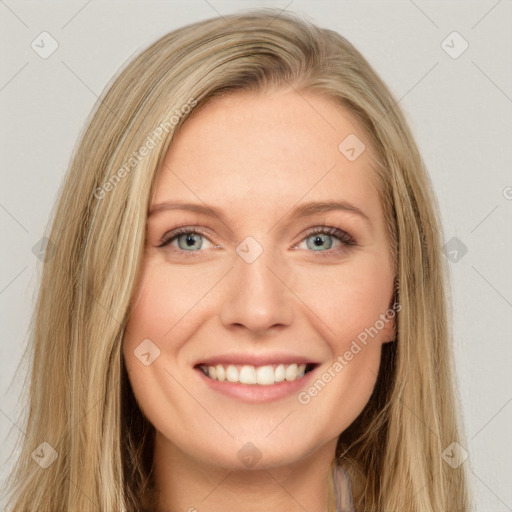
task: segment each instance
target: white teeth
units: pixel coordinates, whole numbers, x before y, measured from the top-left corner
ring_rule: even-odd
[[[256,375],[257,383],[261,385],[269,385],[274,384],[275,374],[274,376],[274,371],[272,366],[261,366],[263,367],[258,367],[256,371]]]
[[[268,365],[256,367],[251,365],[235,366],[237,365],[229,365],[226,367],[220,364],[213,366],[202,366],[203,373],[214,380],[223,381],[236,382],[248,385],[252,385],[256,384],[263,385],[270,385],[285,381],[293,381],[302,378],[305,374],[306,365],[293,363],[288,365],[282,364],[274,365]]]
[[[275,382],[281,382],[285,380],[285,366],[282,364],[280,364],[276,367],[275,372]]]
[[[225,370],[223,366],[219,364],[219,365],[216,366],[216,376],[217,380],[222,381],[223,381],[226,379]]]
[[[236,367],[232,365],[229,365],[226,370],[226,379],[231,382],[239,382],[239,375],[238,371]]]
[[[291,381],[296,380],[297,376],[297,364],[292,364],[288,366],[287,367],[285,373],[285,377],[287,381]]]
[[[245,384],[256,384],[257,380],[256,379],[256,372],[254,367],[252,366],[245,365],[240,369],[239,376],[239,382]]]

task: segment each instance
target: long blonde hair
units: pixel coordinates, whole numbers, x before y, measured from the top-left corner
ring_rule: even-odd
[[[384,345],[379,376],[371,399],[362,413],[339,438],[335,460],[350,474],[356,511],[390,512],[470,511],[465,464],[453,469],[441,455],[453,441],[462,444],[454,389],[446,299],[446,273],[440,247],[441,227],[431,184],[408,125],[391,93],[365,59],[345,38],[333,31],[319,28],[304,18],[274,9],[257,9],[195,23],[166,34],[132,60],[118,74],[96,106],[77,145],[47,234],[56,251],[44,264],[29,345],[31,364],[28,418],[19,458],[9,481],[11,492],[10,509],[14,512],[152,510],[151,470],[154,429],[142,414],[131,391],[121,350],[125,326],[136,292],[145,241],[146,218],[156,176],[173,136],[190,114],[215,97],[240,90],[265,92],[282,86],[329,96],[354,114],[379,157],[373,166],[384,211],[398,284],[396,299],[400,304],[395,342]],[[35,462],[34,449],[49,457],[54,449],[58,457],[45,469]]]

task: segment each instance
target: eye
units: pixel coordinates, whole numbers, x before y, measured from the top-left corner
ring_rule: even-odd
[[[331,254],[346,250],[348,246],[355,245],[355,242],[351,235],[346,232],[334,227],[324,226],[320,226],[314,228],[308,232],[306,238],[301,240],[306,243],[306,248],[314,252]],[[177,242],[176,250],[191,253],[198,253],[203,248],[203,243],[204,239],[211,243],[207,235],[200,227],[189,227],[178,228],[166,234],[162,239],[159,248],[167,246]],[[300,248],[297,245],[293,248]],[[336,245],[333,240],[338,242]],[[213,247],[219,247],[217,244]]]
[[[311,229],[304,240],[307,246],[306,247],[314,252],[320,252],[323,256],[325,253],[330,254],[345,250],[350,246],[355,245],[355,242],[351,235],[346,232],[334,227],[321,226]],[[333,239],[337,240],[338,244],[334,244]]]
[[[176,240],[178,244],[178,250],[181,250],[185,252],[196,252],[203,247],[202,239],[207,238],[205,233],[200,228],[182,227],[183,228],[178,228],[168,233],[162,238],[161,243],[158,247],[163,247],[169,245]]]

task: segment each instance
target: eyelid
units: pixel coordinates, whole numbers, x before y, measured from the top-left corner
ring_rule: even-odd
[[[350,233],[343,229],[334,226],[326,225],[318,225],[307,229],[301,236],[299,242],[304,240],[309,237],[315,234],[326,234],[337,238],[348,245],[355,245],[355,240]]]

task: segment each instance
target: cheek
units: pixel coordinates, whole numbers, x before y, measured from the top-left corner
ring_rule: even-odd
[[[127,343],[135,343],[137,339],[141,340],[147,338],[153,339],[159,344],[168,345],[170,340],[175,344],[179,341],[175,334],[179,330],[179,339],[184,338],[186,333],[192,329],[192,321],[201,309],[201,300],[217,280],[213,272],[206,272],[207,269],[190,271],[184,271],[168,263],[150,263],[146,264],[141,276],[139,289],[132,306],[127,326]]]
[[[133,299],[123,341],[123,353],[128,374],[135,394],[141,406],[169,402],[175,402],[174,398],[179,395],[179,388],[173,389],[169,396],[164,396],[164,392],[174,382],[166,371],[170,371],[180,382],[184,373],[190,366],[187,351],[182,349],[193,345],[194,334],[203,323],[209,307],[208,302],[204,297],[220,278],[208,268],[185,271],[168,263],[148,260],[141,273],[138,289]]]
[[[388,306],[392,287],[392,279],[387,280],[380,276],[382,282],[378,282],[379,277],[378,272],[368,270],[365,274],[340,275],[337,279],[331,280],[322,300],[318,299],[317,306],[322,315],[322,322],[316,321],[317,330],[322,330],[323,336],[329,351],[329,359],[319,367],[315,379],[299,394],[298,399],[304,413],[315,418],[324,438],[332,438],[345,430],[359,415],[367,404],[374,389],[380,365],[382,343],[391,339],[392,321],[383,322],[380,315],[385,314]]]
[[[364,341],[365,335],[370,339],[376,340],[375,345],[390,340],[393,328],[393,321],[382,322],[380,318],[388,310],[393,290],[393,274],[378,258],[372,256],[353,260],[344,265],[321,269],[316,272],[312,271],[297,280],[298,296],[306,297],[307,304],[314,315],[309,314],[312,322],[316,315],[315,323],[329,342],[333,354],[339,355],[349,349],[352,341],[359,338]]]
[[[172,345],[165,342],[167,332],[171,337],[173,327],[183,315],[183,305],[172,290],[183,289],[174,279],[172,283],[158,265],[147,263],[143,269],[137,293],[133,301],[125,331],[123,342],[123,352],[127,369],[133,388],[140,403],[149,403],[144,397],[149,389],[157,389],[158,371],[165,367],[167,362],[173,356],[173,352],[168,350]]]
[[[180,368],[186,366],[180,358],[180,350],[182,346],[193,333],[190,322],[194,305],[205,292],[192,284],[189,276],[185,277],[183,272],[162,263],[148,261],[145,265],[142,272],[138,289],[133,301],[128,320],[123,341],[123,354],[131,386],[140,408],[153,425],[164,426],[168,424],[168,412],[177,410],[186,411],[190,406],[178,383],[183,381]],[[179,425],[182,431],[186,428]]]
[[[321,366],[315,381],[299,397],[299,402],[313,415],[323,420],[327,435],[333,435],[346,429],[365,407],[373,391],[379,370],[382,344],[390,340],[394,329],[392,316],[386,316],[393,291],[393,276],[391,271],[376,258],[355,259],[347,265],[341,265],[331,272],[309,276],[301,282],[299,295],[308,297],[308,305],[315,314],[309,314],[310,321],[322,334],[330,353],[330,360]]]

